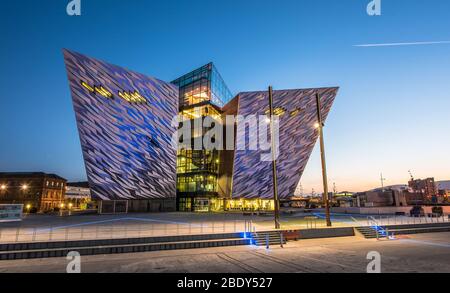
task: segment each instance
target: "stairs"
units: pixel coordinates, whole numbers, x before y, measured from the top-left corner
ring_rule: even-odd
[[[192,235],[159,237],[137,238],[115,239],[90,240],[55,242],[40,242],[22,243],[0,244],[0,260],[29,259],[34,258],[65,257],[70,251],[75,251],[83,255],[114,254],[143,252],[165,250],[188,249],[230,246],[247,245],[251,245],[251,240],[242,236],[242,233],[229,233],[226,234]]]
[[[373,239],[377,238],[377,230],[378,232],[378,236],[379,238],[383,238],[386,237],[386,233],[385,228],[378,226],[366,226],[362,227],[356,227],[356,230],[361,234],[367,239]]]
[[[269,246],[272,245],[281,245],[281,232],[279,231],[267,231],[265,232],[252,232],[251,235],[252,244],[253,244],[257,246],[266,246],[268,241]],[[286,240],[283,236],[283,244],[285,244]]]
[[[385,238],[387,229],[390,235],[405,235],[425,233],[450,232],[450,223],[429,223],[427,224],[417,224],[397,225],[383,226],[371,225],[373,226],[356,227],[355,229],[367,239],[372,239],[376,238],[377,229],[378,231],[379,238]]]

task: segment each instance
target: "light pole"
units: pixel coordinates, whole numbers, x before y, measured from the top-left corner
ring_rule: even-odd
[[[324,123],[322,119],[320,97],[319,93],[316,93],[317,116],[318,121],[316,125],[319,131],[321,156],[322,170],[323,183],[324,195],[325,206],[326,222],[328,228],[332,226],[330,214],[330,204],[328,190],[328,183],[326,167],[325,150],[323,134]]]
[[[272,170],[273,182],[274,204],[274,213],[275,229],[280,229],[279,203],[278,194],[277,177],[276,160],[276,156],[275,152],[276,148],[276,142],[274,138],[275,137],[274,133],[273,112],[273,90],[272,86],[269,86],[269,101],[270,123],[271,141],[272,149],[271,147],[272,159]]]

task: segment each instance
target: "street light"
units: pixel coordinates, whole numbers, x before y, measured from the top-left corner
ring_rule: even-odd
[[[270,85],[268,91],[269,93],[269,112],[270,118],[267,118],[266,122],[270,123],[271,142],[272,150],[271,148],[272,158],[272,171],[273,183],[274,205],[274,215],[275,229],[280,229],[280,221],[279,208],[280,210],[278,194],[277,173],[275,148],[276,146],[275,137],[274,133],[275,133],[273,119],[274,112],[273,109],[273,89]]]
[[[27,204],[26,207],[26,211],[28,215],[30,213],[31,205],[32,204]]]
[[[6,190],[6,185],[1,185],[0,188],[2,190]]]
[[[28,189],[28,185],[24,184],[21,186],[22,190],[27,190]]]
[[[325,205],[326,223],[328,227],[332,226],[330,214],[330,204],[328,192],[328,183],[326,167],[325,150],[323,134],[323,130],[324,124],[322,119],[321,108],[320,97],[319,93],[316,93],[317,118],[318,118],[317,122],[315,125],[319,132],[320,140],[320,150],[321,154],[322,172],[323,181],[324,197]]]

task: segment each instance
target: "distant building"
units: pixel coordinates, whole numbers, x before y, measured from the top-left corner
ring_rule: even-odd
[[[354,206],[359,207],[383,207],[396,206],[394,207],[406,206],[408,205],[407,201],[403,192],[399,190],[393,189],[387,190],[376,190],[357,193],[354,196]]]
[[[435,198],[438,194],[434,178],[428,178],[426,179],[413,179],[409,181],[408,185],[410,189],[412,189],[413,192],[420,193],[424,196],[425,201],[430,202],[432,202],[434,196]]]
[[[333,194],[332,199],[332,204],[341,207],[352,207],[353,205],[353,197],[354,193],[352,192],[344,191],[342,192],[337,192]]]
[[[74,208],[81,209],[86,209],[88,204],[91,202],[91,193],[88,182],[75,182],[73,183],[67,183],[66,190],[66,199],[67,203],[72,203]]]
[[[44,212],[53,210],[60,207],[63,202],[64,204],[65,196],[66,179],[54,174],[48,174],[40,172],[25,172],[21,173],[0,173],[0,204],[23,204],[25,209],[30,212]]]
[[[449,198],[448,198],[450,194],[450,181],[438,181],[440,182],[436,182],[438,191],[439,197],[442,198],[444,203],[449,203]]]
[[[437,188],[439,190],[444,190],[448,192],[446,193],[450,193],[450,180],[448,181],[440,181],[436,182]]]

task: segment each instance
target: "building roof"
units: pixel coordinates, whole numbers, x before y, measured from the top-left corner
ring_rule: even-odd
[[[89,188],[89,183],[86,181],[82,181],[84,182],[71,182],[67,183],[67,186],[72,187]]]
[[[443,190],[450,190],[450,180],[446,181],[440,181],[436,182],[436,183],[438,187],[438,189]]]
[[[10,177],[19,178],[40,177],[52,178],[62,180],[67,181],[66,179],[60,176],[55,174],[51,174],[42,172],[0,172],[0,178],[6,178]]]

